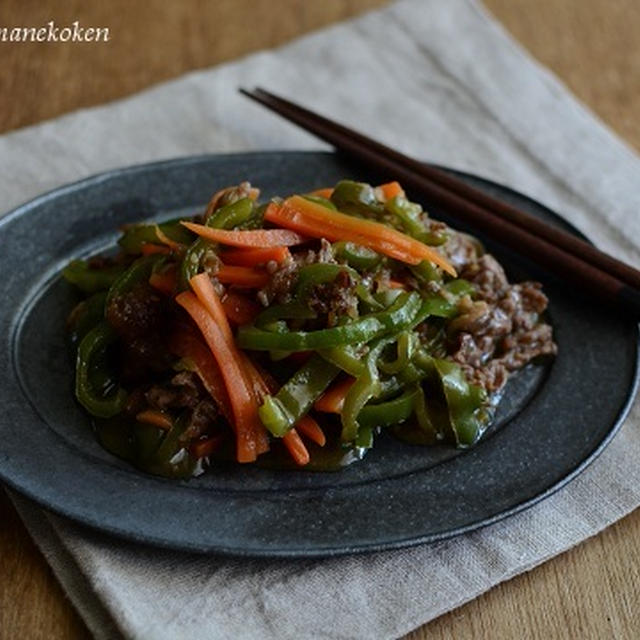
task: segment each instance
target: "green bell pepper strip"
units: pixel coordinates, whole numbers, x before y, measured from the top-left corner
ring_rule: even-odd
[[[103,320],[105,311],[105,303],[107,295],[107,291],[100,291],[78,304],[71,313],[68,319],[68,326],[70,341],[73,346],[78,345],[87,333],[96,325]]]
[[[418,366],[413,362],[409,362],[405,368],[396,375],[382,377],[380,380],[380,392],[376,399],[380,401],[393,397],[403,390],[423,380],[429,376],[433,369],[432,365],[427,369]]]
[[[420,216],[422,209],[419,205],[412,203],[402,196],[396,196],[385,202],[385,211],[399,219],[405,233],[419,240],[425,244],[432,246],[436,246],[444,244],[447,239],[447,234],[442,232],[432,232],[426,228]]]
[[[446,433],[441,431],[441,436],[447,435],[453,439],[457,446],[463,447],[475,443],[489,423],[490,415],[486,408],[487,402],[486,392],[480,387],[468,383],[460,367],[451,361],[433,358],[423,347],[417,350],[410,364],[396,376],[390,378],[389,391],[394,391],[404,386],[424,381],[424,390],[430,392],[426,402],[426,408],[431,425],[444,425]]]
[[[423,344],[415,350],[412,359],[397,373],[381,380],[381,390],[379,399],[392,397],[403,389],[420,382],[433,375],[434,371],[433,364],[433,358]]]
[[[472,294],[475,290],[474,285],[463,279],[458,279],[450,281],[442,287],[453,296],[451,299],[437,293],[431,295],[425,298],[425,310],[429,315],[444,318],[452,318],[458,315],[458,305],[459,301],[463,296]]]
[[[259,409],[259,416],[263,424],[271,434],[277,437],[282,437],[307,413],[315,401],[327,388],[341,370],[315,354],[283,385],[276,395],[266,396],[262,405]]]
[[[323,206],[327,208],[335,211],[337,209],[334,203],[329,199],[317,195],[307,194],[302,197],[307,200]]]
[[[222,207],[215,211],[205,222],[205,226],[220,229],[232,229],[246,222],[250,218],[254,211],[254,203],[250,198],[246,197]]]
[[[308,320],[317,318],[315,313],[305,305],[294,302],[280,305],[273,305],[267,308],[256,317],[254,323],[258,327],[264,329],[272,323],[281,320]]]
[[[245,230],[260,229],[264,228],[264,214],[270,202],[263,203],[256,206],[254,201],[254,208],[252,213],[244,222],[237,224],[236,229],[241,230]]]
[[[427,297],[424,302],[424,308],[427,315],[444,318],[452,318],[458,315],[458,309],[457,302],[450,302],[442,296],[438,294],[434,294]]]
[[[136,254],[140,253],[144,244],[164,244],[162,234],[171,240],[179,244],[187,246],[193,241],[194,234],[180,224],[180,220],[177,219],[158,224],[157,223],[145,224],[136,224],[127,226],[124,231],[118,242],[121,248],[127,253]]]
[[[373,294],[373,298],[384,308],[391,306],[398,298],[402,294],[402,290],[397,288],[392,288],[390,289],[384,289],[377,292]]]
[[[362,374],[364,367],[362,357],[357,353],[357,349],[362,345],[356,345],[346,344],[340,346],[318,351],[319,355],[326,360],[330,362],[353,377],[357,377]]]
[[[445,284],[444,289],[450,293],[458,297],[458,298],[475,293],[475,288],[473,284],[467,280],[460,278],[449,281]]]
[[[363,344],[346,344],[326,349],[321,349],[317,351],[323,358],[339,367],[348,374],[357,377],[363,374],[365,365],[362,357],[357,351]],[[406,325],[397,329],[402,332],[407,332],[411,336],[411,330],[431,315],[443,315],[451,309],[450,305],[439,295],[422,300],[420,308]],[[381,366],[382,370],[386,373],[402,373],[406,375],[416,369],[411,362],[411,358],[407,357],[406,361],[399,366],[397,371],[387,371]],[[419,375],[415,374],[407,380],[411,382],[419,379]],[[397,386],[403,384],[398,380]],[[386,385],[395,388],[393,384]],[[403,334],[399,333],[398,339]],[[415,338],[409,338],[415,342]]]
[[[112,303],[114,299],[126,293],[135,287],[139,283],[148,281],[155,266],[164,261],[165,257],[157,254],[153,254],[148,256],[144,256],[134,261],[112,284],[108,291],[105,303],[105,310]]]
[[[362,343],[398,330],[412,321],[420,309],[422,301],[419,294],[403,292],[387,310],[364,316],[350,323],[332,328],[313,331],[293,331],[282,334],[268,332],[253,326],[240,327],[237,334],[237,343],[241,348],[253,350],[264,350],[301,351],[332,348],[340,345]]]
[[[198,238],[188,248],[180,264],[179,270],[178,285],[179,290],[182,291],[189,289],[189,282],[191,278],[198,274],[207,254],[211,253],[215,255],[215,250],[211,243],[203,238]]]
[[[104,268],[96,269],[91,268],[88,262],[83,260],[72,260],[61,273],[64,279],[85,293],[91,294],[103,290],[108,289],[117,278],[124,271],[125,267],[121,265],[116,265]]]
[[[383,206],[376,198],[374,188],[367,184],[348,180],[343,180],[338,182],[333,191],[331,197],[331,201],[341,213],[360,215],[371,218],[372,217],[378,218],[383,213]]]
[[[149,425],[136,424],[134,430],[137,453],[136,464],[148,472],[166,477],[190,477],[197,466],[197,461],[190,456],[183,441],[183,437],[188,427],[189,421],[189,411],[182,414],[175,420],[168,431],[160,430]]]
[[[106,352],[109,346],[117,339],[117,335],[107,322],[103,321],[88,332],[79,344],[76,360],[76,368],[75,391],[78,401],[95,417],[108,418],[120,413],[123,409],[127,399],[127,394],[125,390],[118,386],[114,389],[107,389],[113,385],[106,369]]]
[[[154,224],[135,224],[127,227],[118,241],[119,246],[127,253],[136,254],[140,253],[143,245],[149,243],[160,243],[157,233],[158,227]]]
[[[414,414],[415,414],[418,427],[423,433],[424,442],[434,444],[438,439],[438,434],[437,430],[434,426],[432,419],[429,413],[424,391],[419,385],[414,398]]]
[[[369,449],[373,447],[374,439],[374,427],[360,427],[357,434],[355,441],[355,447],[359,449]]]
[[[405,390],[400,396],[388,401],[376,404],[369,404],[364,407],[358,415],[358,421],[360,429],[373,428],[378,427],[383,428],[404,422],[410,418],[414,412],[414,406],[415,398],[418,392],[417,388],[413,387]]]
[[[486,394],[483,389],[468,383],[460,367],[456,364],[447,360],[433,359],[433,363],[439,379],[447,403],[450,426],[458,447],[467,447],[473,445],[479,438],[487,427],[489,416],[484,406],[486,402]]]
[[[160,445],[167,434],[166,431],[150,424],[141,423],[133,421],[131,426],[132,438],[134,447],[131,458],[141,466],[145,468],[153,462],[154,455]]]
[[[369,289],[365,286],[363,282],[360,282],[356,285],[355,292],[362,305],[364,310],[368,313],[382,310],[386,307],[375,298]]]
[[[268,331],[278,333],[285,333],[289,330],[286,321],[282,320],[275,320],[270,323],[265,325],[263,328]],[[270,350],[269,355],[271,361],[276,362],[284,359],[290,356],[290,352],[278,350]]]
[[[368,247],[364,247],[351,242],[339,241],[332,245],[334,253],[337,259],[345,262],[350,266],[360,271],[374,270],[382,261],[382,256]]]
[[[409,363],[405,369],[398,375],[381,378],[381,388],[380,393],[376,400],[379,402],[393,397],[412,384],[425,378],[427,374],[410,363]]]
[[[490,414],[486,407],[486,394],[482,388],[469,384],[459,366],[453,362],[431,358],[427,353],[420,353],[419,357],[414,357],[414,362],[398,376],[390,379],[384,394],[410,388],[414,390],[412,410],[416,418],[416,424],[407,435],[412,442],[424,444],[434,444],[445,437],[452,438],[458,447],[469,447],[478,440],[490,422]],[[397,407],[394,399],[384,403],[365,406],[358,417],[359,423],[369,425],[380,415],[380,426],[392,426],[386,421],[391,419],[393,408],[397,411],[399,419],[408,417],[409,408],[399,402]],[[390,411],[387,415],[383,411],[388,403]]]
[[[404,331],[391,337],[384,337],[378,340],[370,349],[364,361],[364,365],[361,372],[345,397],[344,404],[341,414],[342,428],[341,438],[342,442],[348,442],[357,441],[359,430],[358,416],[364,407],[371,399],[380,395],[383,390],[378,369],[380,355],[387,345],[400,339],[402,335],[406,335],[407,347],[412,339],[409,329],[424,320],[429,313],[429,306],[428,301],[421,301],[421,305],[416,314],[410,320],[405,323]],[[404,369],[409,363],[408,356],[402,363],[400,369]]]
[[[435,282],[442,282],[443,277],[440,269],[427,260],[425,260],[416,265],[410,266],[410,269],[414,276],[422,283]]]
[[[406,367],[410,361],[412,357],[416,341],[414,332],[409,331],[404,331],[398,335],[396,343],[397,352],[397,356],[395,360],[391,362],[380,362],[379,367],[381,371],[387,374],[393,374],[397,373]]]
[[[345,397],[341,415],[342,431],[340,440],[344,443],[355,441],[359,431],[358,415],[366,404],[380,393],[381,387],[377,365],[377,361],[384,347],[394,341],[395,337],[380,338],[376,343],[370,346],[370,350],[366,357],[363,373],[358,377],[350,388]]]

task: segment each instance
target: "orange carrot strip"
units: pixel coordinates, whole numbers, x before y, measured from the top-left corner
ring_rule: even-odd
[[[149,255],[158,254],[169,254],[171,250],[168,246],[159,245],[152,243],[144,242],[141,247],[141,254],[145,256]]]
[[[263,288],[269,281],[270,277],[268,273],[264,270],[251,267],[225,265],[217,270],[215,275],[220,282],[224,284],[230,284],[248,288]]]
[[[322,448],[326,443],[326,437],[320,426],[314,418],[307,414],[300,419],[296,425],[296,430],[301,434],[307,437]]]
[[[393,181],[381,185],[380,184],[378,188],[382,193],[385,200],[389,200],[396,196],[405,196],[405,191],[397,181]]]
[[[309,463],[310,459],[309,452],[295,429],[291,429],[283,436],[282,440],[294,460],[299,466],[303,466]]]
[[[177,331],[169,337],[169,348],[172,353],[187,360],[193,365],[196,374],[202,382],[205,388],[215,401],[227,421],[231,423],[233,419],[233,415],[228,392],[219,367],[207,345],[189,327],[183,330]]]
[[[155,426],[168,431],[172,426],[172,421],[170,417],[161,411],[152,409],[148,409],[138,413],[136,416],[136,421]]]
[[[457,275],[455,270],[444,257],[434,249],[409,236],[378,222],[361,219],[332,210],[298,196],[292,196],[279,205],[271,202],[265,212],[264,219],[273,223],[315,237],[323,237],[331,241],[342,240],[354,242],[409,264],[417,264],[423,260],[431,261],[453,276]]]
[[[244,351],[239,351],[239,355],[247,372],[248,380],[257,397],[261,401],[265,395],[277,392],[278,386],[274,379],[270,376],[264,375],[261,369],[258,368]]]
[[[207,273],[203,272],[191,278],[189,282],[191,287],[199,300],[203,305],[211,316],[222,333],[229,345],[233,345],[233,334],[220,300]]]
[[[213,228],[185,221],[180,223],[194,233],[209,240],[230,246],[254,248],[264,248],[282,246],[291,246],[304,243],[308,239],[288,229],[246,230],[226,230]]]
[[[452,275],[455,275],[455,271],[445,258],[434,249],[411,237],[381,223],[362,219],[334,211],[298,196],[294,196],[284,201],[280,207],[274,203],[266,210],[265,219],[318,237],[323,236],[331,240],[340,239],[349,240],[410,264],[416,264],[423,260],[428,260],[440,266]]]
[[[236,453],[238,462],[253,462],[257,458],[254,422],[257,411],[255,396],[247,385],[243,368],[223,333],[205,307],[192,292],[183,292],[175,298],[177,303],[185,309],[199,328],[219,366],[229,395],[234,418],[233,425],[236,432]]]
[[[172,295],[175,290],[177,279],[177,273],[175,268],[162,272],[158,272],[152,273],[149,279],[149,283],[151,286],[159,291],[168,295]]]
[[[352,377],[348,377],[334,384],[328,389],[315,401],[314,406],[316,410],[328,413],[333,413],[340,414],[342,410],[345,398],[349,390],[356,380]]]
[[[311,192],[311,195],[316,196],[322,197],[323,198],[330,199],[335,189],[331,188],[321,188],[323,189],[318,189]]]
[[[264,264],[270,261],[274,261],[279,264],[287,260],[291,255],[287,247],[281,247],[229,250],[223,253],[221,257],[225,265],[232,265],[249,267]]]
[[[247,389],[252,392],[255,400],[252,406],[253,413],[250,422],[256,444],[256,453],[260,454],[268,450],[269,446],[266,430],[258,416],[258,406],[261,396],[257,395],[253,386],[253,380],[251,366],[251,362],[247,356],[236,348],[232,331],[221,302],[208,275],[204,272],[191,278],[190,284],[199,300],[216,324],[224,338],[242,374]],[[233,394],[233,390],[229,390],[229,396]],[[224,364],[220,364],[221,369]]]
[[[220,447],[224,440],[224,436],[212,436],[208,438],[196,441],[190,445],[189,450],[192,456],[198,459],[209,456]]]
[[[244,351],[238,351],[238,356],[243,365],[247,381],[254,394],[256,400],[257,406],[262,402],[263,398],[271,392],[275,383],[273,379],[264,377]],[[259,418],[256,410],[254,429],[255,427],[257,452],[262,453],[269,450],[269,440],[267,431]]]
[[[236,325],[240,326],[246,324],[250,324],[260,312],[262,308],[259,304],[252,299],[242,294],[232,291],[228,291],[221,302],[225,313],[228,319]]]
[[[266,371],[258,364],[253,362],[245,352],[241,352],[242,356],[246,358],[246,362],[255,390],[260,396],[260,401],[265,395],[278,393],[280,386],[274,377],[270,373]]]
[[[246,360],[245,364],[252,380],[254,389],[261,402],[265,395],[277,393],[279,386],[275,379],[267,372],[262,370],[249,359],[244,352],[240,352]],[[303,466],[309,462],[309,454],[296,429],[291,429],[283,439],[285,445],[298,465]],[[314,432],[314,437],[320,439],[325,437],[316,422],[317,432],[310,423],[308,428]],[[289,436],[290,432],[294,434]],[[314,422],[312,418],[308,418]],[[309,436],[313,440],[313,436]]]

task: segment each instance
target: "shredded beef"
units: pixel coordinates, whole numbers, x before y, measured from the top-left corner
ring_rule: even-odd
[[[106,309],[106,318],[109,323],[125,341],[131,341],[146,335],[159,327],[162,319],[163,302],[159,294],[148,285],[140,285],[121,295],[115,296]]]
[[[271,277],[267,285],[260,290],[257,295],[258,301],[266,308],[275,301],[279,304],[284,304],[290,301],[292,292],[298,278],[299,265],[294,259],[288,259],[277,268],[271,272]]]
[[[181,436],[182,441],[188,441],[192,438],[198,437],[216,424],[220,412],[215,402],[206,391],[196,374],[189,371],[184,371],[175,375],[170,382],[163,384],[156,384],[150,387],[144,394],[144,399],[149,407],[162,410],[189,410],[187,427]]]
[[[466,332],[475,336],[488,336],[495,337],[508,334],[512,329],[512,322],[510,317],[499,307],[491,304],[484,300],[473,301],[467,296],[460,301],[459,306],[460,314],[448,324],[448,333]]]
[[[310,250],[293,258],[281,265],[272,266],[269,270],[271,274],[270,282],[258,294],[258,298],[264,306],[274,303],[285,304],[291,301],[298,279],[298,275],[301,268],[308,265],[320,263],[325,264],[337,264],[331,244],[323,238],[316,250]],[[311,309],[321,316],[325,317],[327,326],[335,326],[340,318],[346,315],[356,318],[358,301],[355,291],[357,284],[347,271],[341,271],[333,282],[314,286],[309,297],[309,305]]]
[[[356,282],[347,271],[341,271],[332,283],[315,285],[309,299],[309,307],[317,313],[327,316],[327,326],[331,327],[335,326],[340,318],[346,316],[353,318],[357,317],[358,309],[358,298],[356,294]]]
[[[171,379],[170,384],[162,385],[154,385],[145,393],[145,397],[150,406],[158,409],[181,408],[195,408],[201,400],[207,396],[201,383],[196,374],[188,371],[184,371],[179,373]]]
[[[509,375],[535,358],[556,353],[557,348],[553,340],[551,327],[543,321],[542,316],[549,302],[536,281],[510,285],[500,264],[489,253],[478,257],[471,252],[470,241],[464,238],[455,240],[455,232],[448,242],[449,248],[457,257],[457,268],[461,277],[473,283],[476,288],[475,301],[466,296],[459,303],[459,315],[448,323],[447,328],[449,358],[460,364],[469,381],[483,387],[490,392],[501,390]]]
[[[142,383],[152,374],[164,371],[171,364],[171,357],[167,350],[163,335],[168,319],[162,299],[156,291],[146,284],[140,284],[129,291],[115,297],[106,309],[106,319],[122,339],[119,343],[120,366],[123,383]]]
[[[546,355],[552,355],[556,353],[557,348],[553,340],[551,327],[547,324],[541,323],[527,330],[517,331],[503,340],[501,347],[502,354],[498,360],[506,367],[508,371],[513,371],[525,365],[526,363],[539,356]]]
[[[193,409],[189,417],[189,421],[184,433],[182,434],[181,439],[186,442],[192,439],[200,436],[215,424],[219,414],[217,406],[212,399],[208,398],[200,401]]]
[[[298,273],[301,267],[315,263],[336,264],[331,245],[327,240],[321,239],[319,248],[315,250],[310,250],[301,255],[297,255],[278,266],[271,265],[269,271],[271,276],[269,283],[257,293],[257,297],[261,304],[266,307],[275,302],[279,304],[285,304],[291,301],[293,292],[298,280]]]
[[[460,270],[460,277],[469,281],[476,285],[477,290],[483,299],[489,302],[495,302],[498,298],[502,296],[509,286],[508,280],[502,267],[491,254],[484,254],[476,260],[472,260],[464,264]]]
[[[449,230],[447,240],[441,248],[442,251],[456,270],[460,271],[467,264],[473,263],[481,252],[481,247],[478,241],[473,237],[463,233]]]

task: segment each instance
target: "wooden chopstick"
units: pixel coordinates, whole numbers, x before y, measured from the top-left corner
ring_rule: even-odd
[[[523,212],[508,204],[495,198],[440,170],[418,161],[374,140],[327,119],[287,100],[270,93],[262,89],[256,88],[253,93],[241,90],[246,95],[268,106],[264,101],[283,106],[302,117],[309,118],[354,140],[395,162],[413,169],[449,191],[453,191],[467,200],[495,212],[517,225],[583,259],[587,259],[593,264],[605,270],[631,286],[640,289],[640,271],[615,259],[579,238]]]
[[[408,189],[442,207],[448,214],[521,254],[530,258],[564,281],[578,287],[591,294],[597,294],[610,301],[614,301],[636,314],[640,314],[640,272],[571,235],[484,193],[443,172],[419,162],[367,137],[259,88],[251,92],[241,89],[242,93],[300,126],[346,153],[394,179],[400,180]]]

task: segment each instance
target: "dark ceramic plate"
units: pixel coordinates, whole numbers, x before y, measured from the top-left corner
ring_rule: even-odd
[[[543,278],[559,353],[554,363],[525,369],[509,383],[495,425],[480,444],[464,454],[448,448],[414,447],[383,437],[364,461],[334,473],[289,472],[242,468],[207,473],[187,482],[146,476],[103,451],[93,437],[86,414],[73,402],[72,369],[65,345],[64,325],[74,294],[58,275],[68,260],[111,247],[120,224],[148,217],[167,218],[202,207],[214,189],[246,179],[261,187],[265,197],[324,186],[346,176],[374,181],[378,178],[329,153],[257,153],[179,159],[111,172],[56,190],[17,209],[0,220],[0,300],[0,369],[6,374],[0,395],[0,476],[10,486],[48,508],[87,525],[127,538],[179,549],[253,556],[319,556],[394,548],[445,538],[485,525],[530,506],[570,480],[601,452],[621,424],[635,389],[638,325],[584,298],[575,297],[513,255],[496,251],[514,278]],[[522,195],[481,179],[463,175],[464,179],[540,217],[566,227],[553,213]]]

